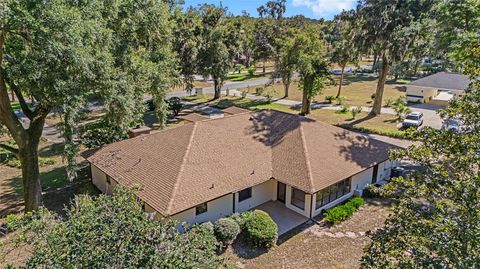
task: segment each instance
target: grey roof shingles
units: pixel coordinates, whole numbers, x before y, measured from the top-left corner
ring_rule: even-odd
[[[104,146],[88,157],[89,161],[123,185],[141,184],[143,188],[139,193],[139,197],[163,215],[172,215],[204,202],[262,183],[274,178],[309,193],[313,193],[362,171],[380,162],[387,160],[389,150],[396,147],[390,144],[301,116],[270,110],[261,110],[227,116],[223,118],[205,120],[148,135],[137,137]]]
[[[413,86],[433,88],[441,89],[454,90],[463,90],[467,89],[471,82],[468,76],[459,73],[447,72],[440,72],[414,81],[407,84],[408,85]]]

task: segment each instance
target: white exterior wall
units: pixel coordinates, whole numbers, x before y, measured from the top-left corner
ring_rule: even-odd
[[[390,178],[391,172],[391,168],[395,166],[395,162],[393,161],[388,160],[384,162],[378,164],[378,169],[377,178],[376,182],[385,181],[389,180]]]
[[[175,215],[171,216],[171,218],[178,220],[180,224],[186,222],[190,224],[201,223],[209,221],[213,222],[220,218],[231,215],[233,212],[233,194],[229,194],[214,200],[207,202],[207,210],[208,211],[196,216],[195,207],[186,210]]]
[[[275,180],[270,180],[263,183],[252,187],[252,197],[241,202],[238,201],[239,197],[238,192],[234,194],[235,196],[235,212],[241,212],[249,210],[253,208],[271,200],[276,200],[277,185]]]
[[[92,182],[102,193],[106,193],[106,174],[104,173],[94,165],[91,165],[91,172]]]
[[[438,92],[437,89],[431,88],[425,88],[413,86],[407,86],[406,95],[407,93],[407,101],[412,102],[416,102],[419,100],[423,102],[427,102],[437,95]],[[412,97],[415,96],[421,96],[424,98],[416,97]],[[409,95],[413,95],[414,96],[409,96]]]
[[[367,185],[372,183],[373,173],[373,167],[370,168],[359,173],[353,176],[352,177],[351,181],[352,183],[351,187],[352,191],[358,190],[360,191],[364,189]]]
[[[292,187],[288,185],[286,187],[286,197],[285,206],[290,209],[294,211],[307,217],[310,217],[311,203],[311,201],[312,195],[308,194],[305,194],[305,209],[303,210],[292,204],[291,203],[292,191]]]

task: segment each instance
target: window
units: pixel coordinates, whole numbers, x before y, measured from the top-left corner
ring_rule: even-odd
[[[196,205],[195,212],[196,210],[196,215],[199,215],[203,213],[207,212],[208,208],[207,207],[207,203],[202,203],[204,204],[201,204],[197,206]]]
[[[303,210],[305,209],[305,192],[302,191],[298,189],[292,187],[291,204]]]
[[[251,187],[240,191],[239,194],[239,202],[241,202],[252,197],[252,189]]]
[[[106,175],[106,182],[107,184],[111,184],[111,177],[108,175]]]
[[[316,209],[320,208],[336,200],[337,199],[342,197],[349,193],[350,193],[351,187],[351,178],[349,178],[342,181],[332,185],[316,193]]]

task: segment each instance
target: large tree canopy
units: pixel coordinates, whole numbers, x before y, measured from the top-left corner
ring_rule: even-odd
[[[140,121],[143,110],[143,97],[147,92],[155,97],[160,122],[164,123],[165,113],[164,100],[166,89],[175,76],[174,54],[171,49],[171,35],[170,14],[167,5],[156,0],[134,1],[127,0],[82,2],[61,0],[42,1],[24,0],[5,0],[0,6],[0,122],[8,130],[8,134],[16,141],[18,149],[2,145],[16,154],[21,163],[26,211],[35,209],[41,204],[41,187],[39,174],[37,149],[46,117],[53,109],[63,111],[65,124],[66,154],[72,165],[77,145],[75,125],[78,121],[78,111],[85,103],[86,97],[94,93],[98,94],[106,105],[107,113],[104,121],[111,134],[126,132],[127,128]],[[13,112],[8,94],[9,89],[14,92],[20,104],[24,120]],[[70,170],[69,175],[74,176],[76,171]],[[34,100],[34,104],[27,102],[27,98]]]
[[[395,1],[373,0],[360,0],[358,8],[360,30],[356,36],[356,41],[359,46],[363,48],[364,52],[369,52],[373,47],[378,50],[382,61],[382,67],[380,71],[380,75],[376,90],[372,113],[375,115],[381,114],[381,110],[384,87],[389,68],[393,62],[400,60],[404,55],[411,44],[416,35],[415,30],[422,29],[419,25],[427,18],[431,11],[434,1],[430,0],[415,0]]]

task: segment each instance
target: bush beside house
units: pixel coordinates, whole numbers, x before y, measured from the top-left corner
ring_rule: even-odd
[[[337,206],[328,210],[325,214],[324,220],[327,222],[334,224],[337,224],[353,215],[354,212],[358,210],[365,202],[363,198],[359,197],[355,197],[351,199],[346,203],[342,205]]]
[[[215,235],[218,241],[222,242],[224,245],[228,245],[232,243],[240,232],[241,231],[239,225],[234,219],[230,218],[222,218],[218,220],[217,220],[214,225],[214,229]]]
[[[268,214],[264,212],[259,210],[255,210],[245,221],[244,225],[245,231],[245,236],[248,243],[253,246],[258,247],[264,247],[269,248],[275,245],[278,238],[278,229],[277,225],[273,220]]]

